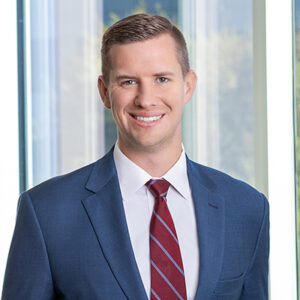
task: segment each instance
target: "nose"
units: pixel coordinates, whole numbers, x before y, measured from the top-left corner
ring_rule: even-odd
[[[143,108],[147,108],[155,105],[156,101],[155,93],[153,84],[149,82],[141,82],[139,85],[135,99],[135,105]]]

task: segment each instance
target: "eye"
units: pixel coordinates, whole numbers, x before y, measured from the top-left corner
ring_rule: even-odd
[[[128,86],[136,84],[136,81],[131,79],[129,80],[124,81],[123,80],[122,85]]]
[[[158,79],[157,77],[157,82],[160,83],[166,83],[170,80],[168,78],[164,77],[159,77]]]

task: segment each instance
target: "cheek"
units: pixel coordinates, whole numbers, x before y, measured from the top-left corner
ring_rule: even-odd
[[[185,101],[184,94],[183,90],[181,89],[172,89],[174,90],[170,90],[167,96],[168,102],[168,103],[172,108],[174,110],[181,110],[183,106]]]
[[[114,91],[111,95],[111,109],[114,117],[117,122],[118,123],[122,123],[126,122],[127,112],[126,114],[126,109],[130,104],[131,102],[127,92],[125,93],[119,90],[118,91]]]
[[[121,89],[117,89],[111,93],[111,98],[109,99],[112,99],[111,104],[115,109],[120,109],[124,108],[128,105],[132,103],[133,96],[131,95],[133,94],[132,92]]]
[[[117,91],[113,91],[110,96],[111,102],[112,111],[115,113],[122,107],[122,99],[123,99],[119,92]]]

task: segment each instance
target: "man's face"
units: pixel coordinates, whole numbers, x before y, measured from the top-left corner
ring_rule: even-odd
[[[113,45],[110,51],[111,70],[109,76],[109,82],[105,83],[102,77],[99,78],[99,89],[104,105],[112,111],[118,130],[119,147],[124,151],[154,151],[163,147],[175,147],[181,144],[181,117],[184,104],[190,100],[196,83],[196,77],[193,71],[188,72],[184,78],[178,59],[174,39],[168,34],[163,34],[152,39],[121,45]]]

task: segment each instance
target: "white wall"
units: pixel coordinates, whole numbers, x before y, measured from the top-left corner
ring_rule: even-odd
[[[280,300],[284,299],[291,300],[297,299],[297,275],[296,248],[296,223],[295,218],[296,214],[295,207],[296,202],[295,191],[295,172],[294,149],[294,130],[293,109],[294,105],[293,84],[293,38],[292,17],[293,13],[291,0],[266,0],[266,55],[267,77],[267,107],[268,129],[268,170],[270,213],[270,236],[271,240],[270,251],[270,292],[272,300]]]

